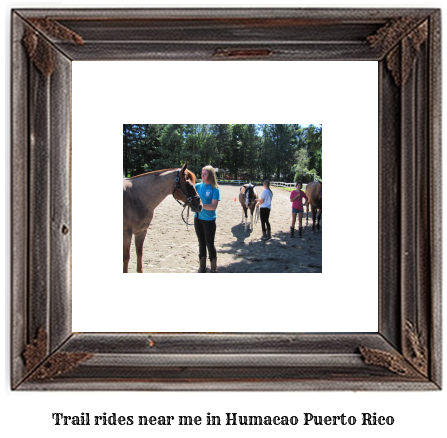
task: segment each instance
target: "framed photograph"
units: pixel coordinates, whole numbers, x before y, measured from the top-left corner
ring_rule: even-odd
[[[12,388],[18,390],[439,390],[441,387],[441,22],[439,9],[18,9],[12,12]],[[105,82],[111,70],[101,70],[110,61],[116,65],[132,60],[135,69],[142,60],[146,69],[169,60],[174,70],[174,83],[180,72],[175,67],[196,63],[210,66],[266,66],[271,81],[290,83],[277,69],[294,62],[340,63],[354,69],[358,61],[372,61],[376,66],[376,76],[368,81],[378,87],[377,106],[372,126],[377,126],[376,181],[358,200],[348,194],[359,178],[325,177],[325,193],[330,186],[342,188],[355,223],[356,209],[372,209],[378,255],[372,263],[361,257],[343,264],[334,255],[326,264],[345,274],[353,290],[360,294],[377,281],[377,330],[351,331],[336,327],[322,330],[303,329],[290,311],[294,304],[287,297],[266,297],[271,313],[288,323],[266,326],[257,322],[265,318],[257,307],[257,299],[250,293],[222,313],[220,307],[201,307],[208,297],[175,293],[193,288],[182,276],[175,286],[168,286],[165,301],[144,302],[120,295],[119,305],[112,309],[108,298],[118,294],[111,286],[98,279],[119,275],[136,284],[157,275],[121,276],[120,254],[107,271],[99,264],[108,249],[90,245],[76,252],[78,216],[89,216],[88,204],[74,193],[79,187],[76,123],[87,129],[88,120],[79,124],[75,108],[81,93],[73,79],[77,61],[94,64]],[[360,320],[370,302],[351,308],[336,295],[329,308],[334,321],[354,312]],[[110,170],[108,162],[84,158],[85,176]],[[123,320],[126,313],[142,321],[142,328],[129,325],[109,330],[106,319]],[[225,314],[225,319],[245,320],[244,327],[216,329],[210,322]],[[74,307],[89,307],[91,320],[98,323],[85,328],[78,324]],[[98,199],[107,193],[108,184],[89,184]],[[122,143],[122,125],[96,126],[96,131],[116,130]],[[368,226],[347,239],[362,242],[362,233],[368,233]],[[280,277],[262,279],[265,290]],[[203,322],[202,325],[185,325],[180,318]],[[281,282],[294,282],[290,274],[281,274]],[[81,306],[77,300],[82,290],[88,294]],[[106,219],[119,228],[120,216]],[[101,221],[92,213],[93,225],[101,229]],[[218,281],[226,293],[228,276]],[[245,122],[271,122],[259,117]],[[108,99],[116,88],[108,85]],[[86,274],[97,263],[97,272]],[[92,107],[96,107],[94,95],[90,94]],[[369,146],[367,137],[358,141]]]
[[[213,261],[217,273],[322,273],[322,236],[321,229],[322,197],[322,124],[307,124],[289,123],[275,124],[235,123],[165,124],[123,124],[123,199],[124,231],[123,242],[127,242],[123,260],[123,271],[129,273],[211,273]],[[263,86],[270,88],[259,73],[259,63],[203,63],[195,84],[188,79],[185,90],[198,90],[198,94],[212,94],[206,105],[200,95],[199,102],[216,116],[216,106],[232,113],[231,118],[236,120],[234,105],[222,98],[213,105],[215,98],[211,84],[200,84],[205,75],[212,83],[221,72],[215,68],[225,65],[233,68],[235,82],[245,84],[236,92],[235,85],[226,77],[225,88],[231,90],[229,100],[244,99],[244,109],[253,119],[252,96],[260,93],[263,101],[262,111],[267,111],[266,96],[258,91]],[[182,77],[187,67],[193,72],[197,62],[181,63]],[[176,87],[172,101],[182,100],[192,107],[194,102],[176,95]],[[256,74],[259,84],[247,86],[248,80]],[[136,249],[137,235],[145,237],[139,240],[142,250],[139,256]],[[172,64],[167,61],[161,71],[172,71]],[[292,213],[292,196],[299,212]],[[184,171],[178,172],[178,162],[186,166]],[[175,183],[178,174],[188,176]],[[292,71],[294,65],[304,63],[285,64]],[[246,66],[250,67],[248,74],[242,75]],[[297,101],[287,92],[287,99]],[[146,198],[149,189],[152,193],[151,199]],[[294,184],[300,181],[299,193]],[[197,250],[199,235],[202,247]],[[85,229],[90,229],[87,216]],[[157,189],[163,194],[156,198]],[[278,101],[272,110],[277,112]],[[210,197],[215,196],[215,206]],[[154,249],[153,241],[159,242]],[[164,65],[160,61],[156,68]],[[295,218],[291,227],[291,216]],[[281,63],[268,63],[274,66]]]

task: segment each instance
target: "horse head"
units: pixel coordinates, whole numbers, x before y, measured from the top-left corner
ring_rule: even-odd
[[[193,212],[198,212],[202,211],[203,206],[200,197],[197,192],[195,188],[196,177],[194,173],[187,169],[187,163],[185,163],[180,170],[178,175],[179,181],[177,182],[179,190],[175,190],[176,199],[185,203],[190,207]]]
[[[246,185],[245,196],[245,203],[247,207],[253,202],[256,197],[254,188],[255,186],[256,185],[249,183],[251,184]]]

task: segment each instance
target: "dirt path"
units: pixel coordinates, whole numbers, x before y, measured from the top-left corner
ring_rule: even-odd
[[[270,216],[272,239],[267,241],[260,240],[262,233],[260,219],[252,231],[244,231],[244,227],[241,223],[242,211],[239,201],[235,201],[239,192],[239,186],[221,185],[221,199],[217,211],[217,229],[215,241],[217,252],[219,271],[223,273],[239,272],[276,273],[290,272],[297,273],[315,273],[322,272],[322,231],[311,232],[312,219],[309,212],[309,227],[305,226],[305,213],[303,220],[304,229],[302,238],[298,238],[295,231],[295,238],[290,238],[291,204],[289,200],[290,192],[272,187],[273,195],[272,208]],[[143,251],[143,273],[179,273],[198,272],[198,242],[193,226],[187,227],[181,217],[182,207],[169,195],[157,208],[146,238]],[[136,257],[134,243],[132,243],[129,272],[136,272]],[[193,217],[191,212],[189,222],[193,224]]]

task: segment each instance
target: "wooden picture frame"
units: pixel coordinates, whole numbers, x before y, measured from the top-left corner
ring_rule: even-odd
[[[22,390],[412,390],[441,389],[441,20],[439,9],[81,9],[22,9],[12,11],[12,309],[11,388]],[[379,90],[379,329],[377,333],[72,333],[71,325],[71,64],[73,60],[157,60],[161,59],[227,62],[234,60],[378,60]]]

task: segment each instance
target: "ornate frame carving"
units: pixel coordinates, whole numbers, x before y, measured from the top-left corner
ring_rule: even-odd
[[[169,390],[174,389],[285,390],[425,390],[441,388],[441,62],[440,9],[175,9],[101,10],[25,9],[12,11],[12,388],[26,390],[78,389]],[[298,60],[378,60],[379,90],[379,178],[380,182],[379,221],[379,333],[342,334],[264,333],[177,334],[71,333],[71,206],[70,165],[71,143],[71,61],[76,60],[104,60],[148,59],[184,59],[229,62],[233,59]]]

